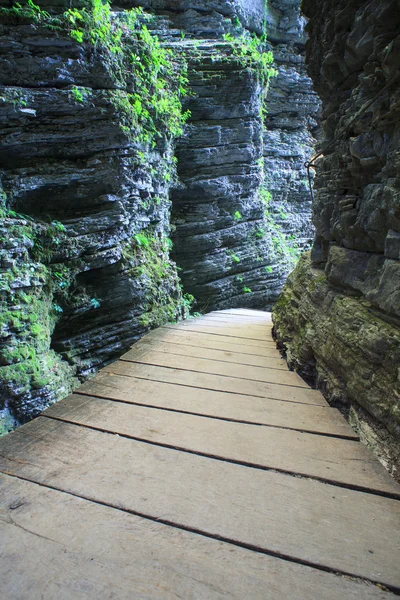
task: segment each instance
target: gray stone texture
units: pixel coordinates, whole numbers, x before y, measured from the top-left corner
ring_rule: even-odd
[[[388,429],[392,437],[391,471],[398,473],[400,451],[400,369],[400,321],[400,122],[400,2],[396,0],[365,0],[316,3],[304,0],[302,8],[309,19],[307,51],[308,70],[323,104],[322,123],[324,138],[321,148],[322,155],[316,163],[315,196],[313,210],[316,238],[312,252],[313,265],[305,259],[290,278],[275,311],[276,335],[286,348],[292,364],[305,372],[317,374],[318,383],[330,398],[349,404],[359,405]]]
[[[143,6],[154,11],[157,20],[149,25],[176,57],[187,55],[191,93],[184,106],[193,112],[185,135],[178,143],[162,132],[155,149],[145,147],[126,134],[126,115],[117,96],[136,89],[130,68],[116,69],[111,58],[87,43],[79,44],[65,33],[27,22],[4,20],[0,23],[0,123],[2,134],[0,150],[2,196],[9,208],[24,216],[9,214],[0,225],[1,292],[0,377],[0,431],[32,418],[86,377],[124,351],[149,328],[183,315],[176,260],[185,291],[195,294],[201,310],[235,306],[271,307],[279,294],[293,261],[282,246],[283,235],[294,236],[303,248],[311,238],[309,194],[303,162],[311,155],[318,103],[304,70],[304,20],[299,14],[299,1],[271,2],[267,17],[264,0],[119,0],[113,3],[114,18],[130,7]],[[279,75],[270,85],[269,112],[263,125],[261,109],[262,90],[256,73],[242,68],[223,34],[263,33],[266,18]],[[58,14],[71,5],[63,0],[39,0],[40,7]],[[179,186],[165,176],[175,153],[178,158]],[[137,236],[151,232],[157,245],[148,253]],[[259,189],[264,185],[274,195],[267,210]],[[53,221],[62,223],[65,231],[50,229]],[[167,243],[169,235],[174,239],[172,257]],[[83,101],[76,97],[76,85],[84,96]],[[74,0],[74,8],[84,4]]]
[[[244,0],[240,2],[177,2],[168,10],[168,2],[149,4],[170,21],[169,32],[183,27],[188,35],[184,42],[172,41],[173,47],[185,49],[190,59],[189,79],[191,87],[196,95],[185,104],[192,114],[186,136],[177,143],[178,171],[182,186],[172,193],[172,217],[174,228],[174,258],[181,269],[180,275],[185,289],[196,297],[200,310],[241,306],[272,308],[295,261],[281,241],[287,237],[299,250],[310,247],[314,230],[310,219],[311,202],[306,170],[304,164],[312,155],[315,142],[316,116],[319,111],[319,102],[304,67],[305,20],[300,15],[299,2],[270,2],[267,14],[264,2]],[[223,43],[223,34],[230,33],[236,36],[241,34],[240,22],[251,31],[261,32],[265,23],[279,75],[271,80],[267,100],[268,113],[263,120],[260,85],[253,73],[244,72],[234,60],[225,60],[229,45]],[[260,194],[260,186],[273,195],[267,208]]]

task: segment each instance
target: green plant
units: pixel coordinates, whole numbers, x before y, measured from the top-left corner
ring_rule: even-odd
[[[78,102],[83,104],[91,94],[91,90],[87,88],[75,86],[73,86],[70,91],[71,94],[74,100]]]
[[[108,62],[110,73],[115,81],[115,89],[110,97],[120,118],[122,131],[128,136],[155,147],[157,139],[164,137],[170,139],[181,135],[191,112],[182,110],[181,97],[187,94],[187,66],[184,58],[175,56],[172,50],[164,47],[156,35],[151,32],[145,24],[154,18],[139,7],[120,13],[112,13],[109,0],[89,0],[85,6],[79,9],[71,7],[61,15],[51,15],[29,0],[25,6],[18,4],[11,8],[0,8],[0,18],[28,20],[53,30],[66,31],[76,42],[91,46],[104,55],[104,61]],[[86,98],[85,89],[74,87],[71,91],[72,97],[78,102],[83,103]],[[126,73],[129,73],[129,79],[134,82],[134,89],[127,91]],[[173,176],[167,172],[167,181],[172,181]]]
[[[252,293],[252,292],[251,288],[244,286],[243,291],[246,293]]]
[[[232,251],[227,251],[228,256],[230,256],[235,263],[240,263],[241,261],[240,257],[237,255]]]
[[[147,248],[149,248],[152,242],[152,240],[147,237],[147,235],[142,232],[139,233],[134,235],[134,239],[138,245]]]
[[[241,213],[237,210],[236,212],[235,210],[234,216],[234,220],[237,221],[241,220],[243,218]]]
[[[184,305],[190,315],[191,311],[192,312],[193,305],[196,303],[196,299],[195,298],[192,294],[186,293],[184,294],[183,295],[183,301]]]
[[[262,186],[259,191],[260,197],[266,208],[268,209],[273,198],[272,194],[266,187]]]
[[[265,229],[260,227],[255,230],[254,235],[257,239],[261,239],[265,238],[266,234],[266,233]]]
[[[239,64],[245,68],[253,70],[259,77],[266,91],[268,87],[270,79],[277,75],[277,70],[272,66],[274,58],[272,51],[265,47],[265,42],[255,34],[251,35],[246,32],[239,37],[235,37],[228,33],[224,37],[225,41],[230,43],[233,53],[238,60]]]
[[[50,18],[50,14],[42,9],[31,0],[28,0],[23,6],[19,3],[15,3],[11,8],[0,8],[0,17],[13,18],[18,21],[21,20],[29,20],[34,22],[39,23]]]

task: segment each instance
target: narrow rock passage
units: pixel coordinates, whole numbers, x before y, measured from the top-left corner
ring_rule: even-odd
[[[289,371],[272,341],[270,313],[233,308],[155,330],[74,393],[0,441],[0,596],[9,599],[93,598],[212,599],[360,598],[381,600],[400,594],[399,560],[400,489],[355,434],[338,411],[330,407],[318,391],[310,389],[298,375]]]

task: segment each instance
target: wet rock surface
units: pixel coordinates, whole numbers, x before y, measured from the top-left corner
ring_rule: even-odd
[[[334,6],[327,2],[317,8],[314,3],[305,1],[302,8],[310,19],[307,52],[308,71],[322,100],[324,139],[321,156],[316,163],[315,198],[313,216],[317,234],[312,253],[312,262],[304,259],[289,280],[275,311],[276,335],[287,351],[291,364],[303,371],[317,376],[318,385],[325,390],[328,398],[364,408],[378,427],[386,427],[385,443],[391,457],[384,460],[394,474],[398,475],[400,442],[399,415],[400,282],[399,241],[400,237],[399,120],[400,107],[399,48],[400,5],[398,1],[360,1],[354,3],[340,2]]]

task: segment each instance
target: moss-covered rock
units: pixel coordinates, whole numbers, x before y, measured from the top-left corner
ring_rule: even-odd
[[[185,59],[164,47],[154,32],[155,18],[141,9],[112,12],[108,3],[95,0],[70,10],[68,2],[46,13],[46,1],[0,9],[0,26],[4,52],[0,70],[3,87],[0,93],[0,124],[3,134],[0,146],[2,192],[0,210],[0,409],[2,433],[34,416],[76,386],[79,381],[121,353],[151,327],[185,316],[186,304],[182,294],[175,264],[169,258],[170,189],[175,183],[174,139],[182,133],[186,117],[179,98],[186,93]]]
[[[348,410],[352,405],[362,407],[391,433],[393,448],[397,448],[390,466],[394,474],[398,468],[395,456],[400,446],[400,380],[399,376],[400,354],[400,330],[375,309],[373,305],[364,299],[349,296],[331,288],[324,272],[313,266],[309,255],[304,255],[289,278],[273,314],[275,336],[286,353],[289,365],[308,377],[312,378],[330,401]]]

